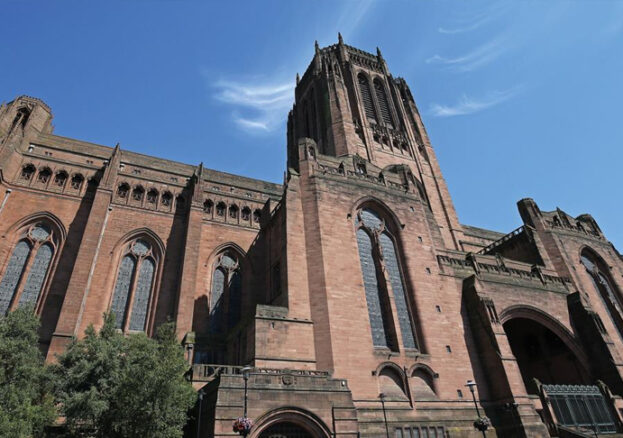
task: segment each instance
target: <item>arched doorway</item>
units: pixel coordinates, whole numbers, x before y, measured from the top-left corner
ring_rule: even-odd
[[[305,429],[299,425],[291,422],[280,422],[275,424],[274,424],[261,433],[259,438],[316,438]]]
[[[252,431],[250,438],[329,438],[332,436],[330,430],[322,420],[314,414],[308,411],[294,407],[286,407],[269,412],[258,418],[257,422]]]
[[[567,343],[562,338],[549,328],[533,319],[522,317],[517,317],[508,320],[503,324],[511,349],[517,361],[527,391],[534,394],[538,393],[534,380],[535,378],[544,384],[590,384],[590,376],[586,369]]]

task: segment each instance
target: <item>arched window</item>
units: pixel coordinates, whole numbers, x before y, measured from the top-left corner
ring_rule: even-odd
[[[76,190],[80,190],[84,181],[84,177],[80,174],[76,174],[72,176],[71,185],[72,189]]]
[[[60,171],[55,175],[54,184],[59,187],[63,188],[68,178],[68,174],[64,171]]]
[[[212,201],[208,199],[208,200],[205,201],[203,207],[205,213],[208,214],[212,214],[213,205],[213,201]]]
[[[417,349],[413,318],[410,311],[405,284],[394,239],[387,228],[385,220],[376,212],[368,208],[364,208],[358,211],[356,221],[356,232],[361,266],[374,346],[386,347],[394,351],[398,351],[398,346],[395,327],[389,297],[390,289],[393,295],[404,348]]]
[[[225,203],[221,202],[219,202],[216,207],[216,212],[217,216],[223,217],[225,214],[226,207]]]
[[[242,275],[240,265],[239,256],[232,251],[225,251],[216,258],[212,279],[212,283],[210,301],[210,314],[209,325],[211,333],[222,333],[225,328],[226,323],[228,329],[236,325],[240,318],[241,310],[242,288]]]
[[[21,179],[28,181],[30,181],[36,170],[35,166],[31,164],[26,164],[28,165],[23,166],[21,174]]]
[[[166,207],[170,207],[172,202],[172,195],[171,193],[167,191],[162,196],[162,205]]]
[[[111,306],[111,312],[116,316],[116,327],[125,331],[142,331],[146,329],[146,324],[153,295],[154,281],[159,253],[146,239],[137,238],[124,245],[115,283]]]
[[[371,93],[369,82],[366,76],[362,72],[358,76],[359,87],[362,99],[362,102],[367,119],[371,122],[376,123],[378,122]]]
[[[234,204],[232,204],[229,208],[229,217],[232,219],[237,219],[238,217],[238,207]]]
[[[142,201],[145,191],[142,186],[139,185],[134,188],[132,192],[132,199],[135,201]]]
[[[126,183],[123,183],[119,185],[117,190],[117,194],[119,198],[126,199],[130,190],[130,186]]]
[[[261,211],[258,209],[256,209],[253,213],[253,222],[255,223],[259,223],[261,218]]]
[[[147,203],[152,204],[156,204],[158,197],[158,192],[157,190],[152,188],[147,193],[147,198],[146,196]]]
[[[623,306],[620,295],[617,290],[611,278],[606,265],[601,259],[590,251],[585,249],[581,255],[581,262],[585,267],[594,288],[600,297],[613,323],[622,339],[623,339]]]
[[[48,276],[50,267],[59,242],[59,236],[47,225],[43,223],[37,223],[23,229],[21,238],[17,243],[8,262],[0,282],[0,315],[4,315],[9,311],[19,306],[30,305],[38,307],[43,288]]]
[[[374,80],[374,86],[375,92],[381,115],[383,122],[388,126],[392,128],[394,127],[393,121],[391,116],[389,104],[385,90],[385,89],[381,81],[378,78]]]
[[[49,168],[45,168],[40,171],[38,176],[37,181],[42,184],[47,184],[52,174],[51,170]]]
[[[244,207],[241,211],[241,219],[246,222],[248,222],[250,219],[251,214],[251,210],[247,207]]]

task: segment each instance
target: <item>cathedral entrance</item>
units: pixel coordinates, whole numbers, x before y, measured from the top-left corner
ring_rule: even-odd
[[[281,422],[275,424],[271,426],[266,430],[262,432],[259,438],[315,438],[314,436],[302,427],[294,423],[288,422]]]
[[[513,353],[517,361],[525,385],[528,393],[537,394],[538,392],[534,379],[538,379],[542,384],[572,384],[581,385],[591,383],[589,374],[576,355],[563,339],[546,326],[532,319],[517,317],[506,321],[503,326],[509,341]]]

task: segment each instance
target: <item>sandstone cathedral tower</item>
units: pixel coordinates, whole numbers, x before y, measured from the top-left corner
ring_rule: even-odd
[[[189,361],[189,377],[202,395],[200,424],[192,424],[191,436],[230,437],[232,421],[242,414],[246,387],[248,413],[255,423],[251,438],[358,437],[427,438],[482,436],[473,424],[480,414],[492,420],[486,436],[513,437],[583,436],[591,430],[603,434],[623,431],[623,259],[589,214],[573,218],[561,210],[542,212],[532,199],[522,199],[517,207],[525,225],[507,234],[461,224],[412,94],[404,79],[393,77],[379,50],[375,55],[344,44],[341,37],[336,45],[316,49],[312,62],[295,87],[295,102],[287,123],[287,179],[280,185],[171,161],[54,135],[51,109],[39,99],[22,95],[0,109],[0,315],[30,302],[41,319],[40,344],[49,361],[90,324],[101,327],[103,311],[115,313],[119,331],[152,333],[169,318],[175,321]],[[475,382],[477,410],[467,382]]]

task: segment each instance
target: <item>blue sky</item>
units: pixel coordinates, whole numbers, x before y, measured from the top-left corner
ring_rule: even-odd
[[[257,178],[281,183],[285,166],[285,118],[292,103],[295,74],[305,70],[313,55],[314,39],[322,46],[335,43],[340,30],[346,43],[373,52],[379,46],[394,76],[403,76],[412,88],[462,223],[508,232],[521,224],[514,202],[524,197],[532,197],[544,211],[559,207],[573,215],[590,212],[619,249],[623,249],[623,237],[620,169],[623,158],[623,1],[536,1],[504,2],[454,1],[263,1],[235,2],[147,1],[119,2],[21,1],[5,0],[2,5],[3,24],[0,29],[0,100],[8,101],[21,93],[43,98],[53,109],[57,134],[113,146],[117,141],[126,149]]]

